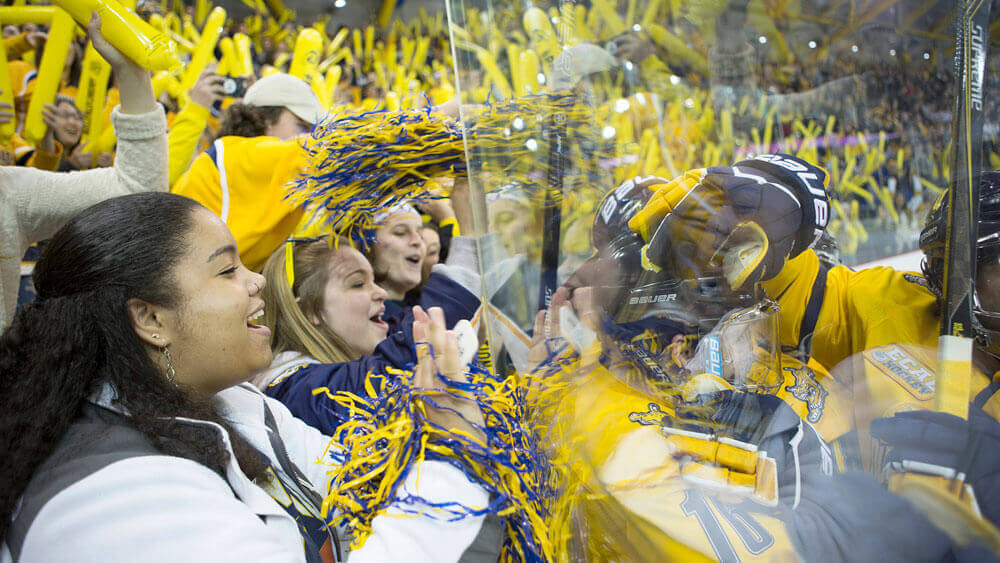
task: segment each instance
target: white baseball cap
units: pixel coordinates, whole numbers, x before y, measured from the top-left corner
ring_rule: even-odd
[[[284,107],[301,119],[311,124],[317,124],[327,113],[323,108],[318,98],[307,83],[298,77],[283,73],[276,73],[261,78],[248,88],[242,102],[247,105],[259,107]]]

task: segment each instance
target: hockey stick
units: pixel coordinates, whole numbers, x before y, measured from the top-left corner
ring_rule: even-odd
[[[558,112],[549,118],[549,146],[547,180],[543,212],[543,226],[541,256],[541,270],[538,307],[547,309],[558,286],[559,249],[561,225],[561,215],[563,200],[563,177],[565,169],[565,154],[566,116]]]
[[[953,126],[952,180],[948,194],[949,201],[945,245],[945,266],[942,293],[944,297],[938,353],[939,367],[936,376],[935,409],[967,419],[972,370],[973,330],[973,297],[976,266],[976,244],[982,150],[983,116],[983,89],[988,43],[988,27],[991,2],[984,0],[959,0],[957,4],[957,36],[955,60],[956,93]]]

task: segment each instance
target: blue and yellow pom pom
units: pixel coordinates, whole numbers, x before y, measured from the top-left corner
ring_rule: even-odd
[[[315,212],[314,219],[328,223],[336,234],[350,238],[360,250],[368,250],[373,243],[377,214],[401,202],[430,198],[426,184],[433,178],[465,173],[464,145],[459,125],[446,118],[426,110],[397,111],[377,110],[354,115],[333,115],[316,127],[304,145],[309,163],[292,184],[288,198],[305,205],[307,212]]]
[[[329,494],[324,503],[324,512],[335,526],[348,525],[354,532],[354,548],[362,546],[372,532],[372,520],[392,505],[406,513],[412,507],[412,514],[451,520],[494,514],[503,519],[505,535],[501,561],[551,561],[553,550],[549,530],[549,508],[553,498],[551,466],[536,442],[528,422],[524,387],[518,385],[515,377],[497,378],[480,366],[474,366],[468,384],[447,380],[449,394],[476,401],[483,413],[484,425],[479,427],[486,439],[464,432],[440,427],[427,419],[424,404],[436,405],[433,396],[441,392],[412,387],[411,371],[390,369],[381,377],[369,376],[368,397],[344,393],[333,395],[333,400],[349,409],[351,415],[336,431],[333,442],[341,449],[332,455],[339,464],[332,474]],[[435,504],[407,493],[401,485],[415,465],[422,460],[444,461],[460,469],[471,480],[480,484],[489,492],[491,500],[487,507],[468,507],[455,504]],[[417,507],[433,506],[438,514],[430,516]]]

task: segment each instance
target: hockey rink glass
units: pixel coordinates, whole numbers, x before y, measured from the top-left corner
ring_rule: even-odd
[[[895,404],[925,400],[918,389],[897,401],[898,380],[905,383],[917,367],[888,342],[881,360],[860,356],[843,366],[853,378],[835,378],[801,359],[831,344],[820,340],[825,326],[802,333],[803,349],[781,355],[777,309],[734,299],[718,282],[739,269],[723,261],[720,273],[702,266],[714,255],[699,244],[715,239],[713,232],[671,232],[670,243],[691,259],[690,274],[670,271],[675,278],[701,278],[690,292],[636,273],[623,259],[619,271],[580,274],[581,266],[599,251],[590,238],[600,202],[632,179],[656,176],[667,182],[693,169],[727,165],[768,153],[790,153],[828,171],[829,222],[815,258],[836,278],[836,265],[854,266],[909,255],[898,270],[919,270],[918,234],[936,197],[954,181],[955,2],[446,0],[473,206],[477,210],[474,234],[495,236],[497,255],[480,256],[484,312],[493,367],[499,372],[521,374],[532,343],[533,320],[575,274],[598,303],[577,309],[577,329],[597,335],[576,348],[580,356],[539,385],[555,403],[532,406],[546,417],[537,426],[551,431],[554,464],[566,472],[561,538],[545,556],[559,561],[826,560],[834,554],[809,551],[821,542],[792,542],[788,531],[806,519],[783,522],[751,499],[766,488],[765,472],[748,469],[744,461],[772,462],[782,487],[795,480],[789,469],[808,465],[807,452],[781,456],[787,445],[722,443],[714,433],[686,427],[673,398],[650,382],[648,368],[636,382],[608,369],[609,357],[629,366],[682,366],[683,377],[711,374],[724,384],[706,392],[705,418],[721,429],[728,408],[742,420],[759,411],[758,431],[769,432],[793,409],[791,436],[801,421],[836,436],[862,435],[860,446],[847,439],[835,448],[837,463],[870,446],[859,411],[873,418],[892,412],[868,398],[867,375]],[[982,163],[1000,167],[996,86],[1000,81],[995,25],[984,70]],[[698,328],[687,343],[663,338],[669,327],[609,338],[613,329],[655,319],[677,320]],[[809,324],[791,305],[780,314],[794,319],[787,346],[798,346],[799,329]],[[589,309],[601,310],[619,326],[605,326],[582,318]],[[859,498],[848,514],[878,514],[868,509],[876,500]],[[769,294],[784,301],[797,298],[783,285]],[[680,463],[680,443],[702,467]],[[617,347],[632,345],[643,354],[624,359]],[[701,309],[682,301],[681,292],[701,298]]]

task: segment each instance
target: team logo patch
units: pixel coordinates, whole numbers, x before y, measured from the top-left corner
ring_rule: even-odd
[[[899,384],[917,399],[923,401],[932,399],[935,391],[935,376],[933,370],[910,355],[900,347],[896,345],[889,345],[873,349],[865,353],[866,359]]]
[[[790,372],[794,379],[794,385],[786,386],[785,390],[791,393],[794,398],[806,403],[808,411],[806,418],[808,422],[816,424],[822,416],[826,398],[829,394],[815,378],[815,373],[809,368],[804,366],[800,368],[785,367],[785,371]]]
[[[907,281],[921,286],[926,289],[931,290],[930,286],[926,279],[922,276],[911,274],[903,274],[903,278]]]
[[[665,423],[668,416],[656,403],[649,403],[647,412],[633,412],[629,414],[629,420],[640,425],[653,426],[660,426]]]

